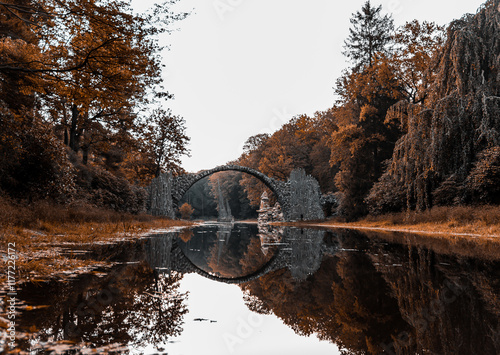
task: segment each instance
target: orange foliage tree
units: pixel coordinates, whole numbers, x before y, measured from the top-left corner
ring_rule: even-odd
[[[71,194],[72,172],[62,142],[80,156],[84,165],[90,160],[115,174],[138,180],[137,175],[120,172],[122,163],[139,151],[146,156],[152,153],[143,142],[149,139],[145,133],[141,108],[148,104],[173,97],[161,87],[161,63],[158,35],[167,31],[170,22],[184,18],[187,14],[174,14],[168,9],[176,0],[159,3],[147,14],[134,14],[127,1],[115,0],[8,0],[0,2],[0,90],[1,94],[0,147],[0,189],[17,196],[43,197],[53,197],[52,190]],[[178,154],[184,154],[186,138],[181,124],[163,126],[170,134],[171,145],[184,147],[164,159],[163,166],[172,165],[178,169]],[[43,189],[50,181],[57,189]],[[33,194],[36,189],[44,192],[44,196]],[[71,161],[75,164],[77,154],[72,154]],[[148,156],[142,163],[155,159]],[[88,170],[77,174],[87,176]]]
[[[329,136],[336,128],[332,109],[324,112],[318,112],[312,117],[305,115],[294,117],[277,131],[271,135],[261,134],[249,138],[245,144],[243,153],[238,160],[238,164],[256,169],[271,177],[286,181],[290,175],[291,171],[296,168],[303,168],[308,174],[312,174],[319,182],[324,193],[334,191],[333,178],[336,172],[336,167],[329,166],[330,152],[328,144]],[[258,206],[262,192],[266,190],[269,194],[270,192],[263,184],[244,176],[241,183],[244,187],[248,197],[254,206]]]
[[[405,128],[403,122],[395,120],[388,113],[399,100],[422,104],[427,97],[421,90],[427,87],[433,75],[430,58],[441,48],[443,37],[442,28],[433,23],[413,21],[398,28],[392,36],[392,21],[389,17],[380,15],[380,7],[372,8],[367,1],[362,12],[353,14],[351,34],[347,42],[351,46],[346,54],[355,64],[337,80],[336,92],[339,98],[335,110],[339,129],[332,134],[330,142],[331,154],[330,163],[340,169],[335,179],[339,194],[340,205],[338,211],[350,219],[366,214],[368,210],[366,199],[372,187],[381,176],[385,167],[384,162],[391,158],[396,142]],[[394,207],[402,206],[395,201],[402,196],[394,188]],[[383,198],[384,194],[376,194],[371,198]],[[363,23],[369,27],[362,29],[357,25]],[[367,47],[373,42],[378,44],[371,49]],[[380,37],[376,41],[372,38],[375,34]],[[387,34],[380,29],[385,27]],[[395,51],[389,50],[395,46]]]
[[[383,169],[382,163],[391,156],[395,141],[400,134],[397,125],[385,125],[385,117],[388,109],[404,96],[400,93],[400,86],[395,73],[395,69],[385,57],[381,56],[373,59],[371,66],[367,67],[361,72],[353,71],[337,81],[337,92],[339,98],[337,111],[343,123],[337,131],[333,132],[330,140],[331,156],[330,163],[340,169],[335,178],[336,185],[341,195],[339,208],[346,217],[353,218],[366,213],[367,209],[364,200],[374,182],[380,177]]]
[[[191,205],[187,204],[189,203],[184,203],[179,209],[180,214],[181,212],[181,218],[186,219],[190,219],[192,214],[193,214],[194,210]]]
[[[500,45],[498,34],[498,12],[499,0],[490,0],[485,3],[477,13],[452,22],[448,27],[446,40],[441,47],[438,42],[430,47],[434,55],[424,76],[414,103],[409,99],[394,106],[387,119],[400,124],[404,134],[397,142],[392,157],[385,173],[373,188],[368,198],[371,210],[376,213],[405,209],[425,210],[436,205],[448,205],[470,203],[491,203],[497,199],[487,199],[482,191],[487,186],[493,187],[492,196],[496,195],[495,189],[485,177],[495,170],[483,170],[490,164],[496,164],[493,152],[500,145],[499,110],[499,75],[498,56]],[[394,190],[404,197],[403,205],[390,196]],[[413,28],[406,37],[415,38]],[[428,30],[424,29],[423,33],[426,38]]]

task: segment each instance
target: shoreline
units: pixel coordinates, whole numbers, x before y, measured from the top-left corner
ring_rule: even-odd
[[[496,234],[473,233],[469,232],[439,231],[432,230],[429,225],[427,229],[423,228],[415,229],[417,225],[380,226],[374,223],[369,224],[364,222],[344,223],[340,223],[331,221],[300,222],[281,223],[280,226],[289,226],[303,228],[318,228],[332,232],[358,231],[367,237],[374,240],[383,240],[386,242],[403,245],[410,247],[423,248],[428,249],[440,254],[453,254],[468,258],[476,258],[494,261],[500,260],[500,235]]]
[[[41,228],[33,227],[29,228],[6,226],[0,226],[0,240],[2,248],[0,254],[2,258],[8,257],[7,252],[14,251],[16,259],[16,271],[15,276],[16,284],[33,281],[48,281],[52,279],[65,279],[72,274],[82,274],[90,272],[99,267],[106,266],[106,262],[87,261],[68,257],[61,253],[65,248],[78,247],[93,244],[115,243],[123,241],[140,239],[152,234],[171,232],[198,225],[194,221],[172,220],[160,218],[155,218],[149,221],[103,222],[65,223],[58,225],[45,226]],[[3,272],[0,278],[0,287],[7,285],[7,276]]]
[[[331,229],[346,229],[368,231],[393,232],[402,233],[406,233],[424,236],[445,236],[460,237],[479,238],[496,239],[500,240],[500,234],[492,233],[491,235],[485,228],[483,233],[478,233],[463,231],[458,231],[448,227],[437,224],[430,226],[416,224],[412,224],[392,226],[382,226],[376,223],[357,222],[345,223],[326,221],[316,221],[312,222],[302,221],[300,222],[284,222],[270,223],[273,225],[280,226],[324,228]],[[441,227],[444,229],[448,228],[448,231],[438,231],[432,229],[439,228]]]
[[[356,221],[348,222],[339,217],[333,217],[327,220],[294,222],[294,225],[302,225],[332,228],[344,228],[367,231],[392,232],[398,232],[424,235],[441,238],[452,237],[471,239],[500,239],[500,206],[490,205],[483,205],[479,206],[437,206],[425,211],[409,211],[379,215],[368,215]]]
[[[28,227],[0,225],[0,233],[2,248],[0,255],[7,256],[7,243],[15,243],[18,260],[16,277],[18,282],[63,278],[68,271],[76,271],[80,273],[90,272],[97,264],[62,256],[61,248],[99,243],[111,243],[142,238],[155,233],[168,232],[198,226],[208,222],[202,220],[186,221],[152,217],[148,220],[133,220],[117,222],[68,222],[62,223],[42,221]],[[270,223],[270,225],[304,228],[318,228],[332,230],[358,230],[370,236],[379,236],[396,243],[406,244],[410,238],[413,243],[429,246],[436,244],[448,246],[460,253],[478,255],[479,250],[485,250],[487,255],[497,255],[496,251],[500,246],[500,227],[497,223],[488,224],[477,220],[469,222],[452,220],[416,223],[391,223],[389,217],[383,216],[376,220],[363,220],[349,223],[333,220]],[[234,222],[256,224],[257,220],[243,220]],[[458,250],[457,245],[470,249],[471,252]],[[1,275],[0,282],[4,284],[5,275]]]

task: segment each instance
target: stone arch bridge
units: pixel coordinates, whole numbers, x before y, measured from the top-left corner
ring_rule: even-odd
[[[148,212],[154,215],[174,218],[179,202],[185,194],[194,184],[202,179],[219,172],[228,171],[236,171],[248,174],[262,181],[276,196],[282,208],[283,214],[286,221],[303,220],[316,220],[323,219],[324,215],[321,203],[321,194],[318,183],[312,176],[308,175],[301,169],[294,170],[287,181],[282,181],[269,177],[261,172],[251,168],[235,165],[223,165],[209,170],[205,170],[195,174],[186,174],[175,177],[169,172],[161,175],[153,181],[148,190],[149,191]]]

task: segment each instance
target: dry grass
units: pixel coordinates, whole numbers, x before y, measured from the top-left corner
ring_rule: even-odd
[[[83,223],[87,222],[100,223],[114,223],[130,221],[149,221],[155,218],[148,215],[134,215],[125,213],[121,213],[111,210],[97,208],[83,202],[77,202],[67,205],[60,205],[46,201],[40,201],[30,204],[14,201],[0,196],[0,226],[14,226],[28,228],[36,228],[45,223],[59,224],[68,223]]]
[[[428,211],[390,214],[378,216],[369,216],[361,220],[355,222],[347,223],[339,219],[334,219],[317,224],[327,226],[353,227],[361,229],[381,229],[395,231],[400,231],[444,235],[461,235],[475,237],[489,237],[493,238],[500,237],[500,206],[462,206],[458,207],[436,207]]]
[[[380,216],[370,216],[362,220],[365,222],[370,222],[385,221],[391,224],[396,225],[435,223],[447,223],[452,227],[459,227],[468,226],[472,224],[478,224],[484,226],[500,226],[500,206],[458,206],[454,207],[435,207],[430,210],[422,212],[417,212],[413,211],[406,213],[389,214]]]
[[[163,230],[181,226],[191,226],[193,222],[173,220],[145,215],[135,215],[119,213],[114,211],[99,209],[86,205],[78,205],[62,206],[45,202],[40,202],[29,205],[17,203],[0,197],[0,254],[6,253],[8,243],[15,243],[15,250],[19,258],[16,265],[19,282],[31,277],[47,278],[54,274],[77,269],[85,270],[89,267],[88,262],[64,257],[58,254],[56,245],[64,243],[83,244],[109,241],[140,236],[154,230]],[[5,275],[1,273],[0,282]]]

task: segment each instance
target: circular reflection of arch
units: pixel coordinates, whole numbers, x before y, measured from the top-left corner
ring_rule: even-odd
[[[180,246],[178,240],[174,241],[172,250],[173,264],[175,264],[177,270],[186,273],[196,273],[206,278],[216,281],[231,284],[240,284],[255,280],[266,274],[276,270],[287,268],[289,269],[293,278],[300,281],[315,273],[320,266],[324,254],[333,255],[337,253],[339,249],[339,243],[327,247],[323,242],[326,231],[320,230],[304,230],[286,227],[276,229],[280,235],[280,239],[272,257],[258,269],[248,274],[236,277],[222,277],[209,272],[200,267],[185,255]]]
[[[187,242],[185,238],[177,237],[173,245],[173,255],[175,255],[177,267],[181,266],[184,272],[194,272],[206,278],[226,283],[239,284],[253,280],[273,270],[279,265],[280,251],[277,245],[271,248],[267,246],[264,248],[261,242],[256,225],[234,224],[219,224],[194,228],[192,237]]]
[[[199,268],[194,264],[179,250],[185,260],[185,262],[189,264],[189,272],[193,272],[198,274],[208,279],[219,282],[230,284],[241,284],[255,280],[268,273],[275,270],[281,268],[276,266],[278,263],[279,258],[278,253],[274,255],[273,259],[260,270],[248,275],[241,277],[234,278],[230,278],[220,277],[209,273]]]

